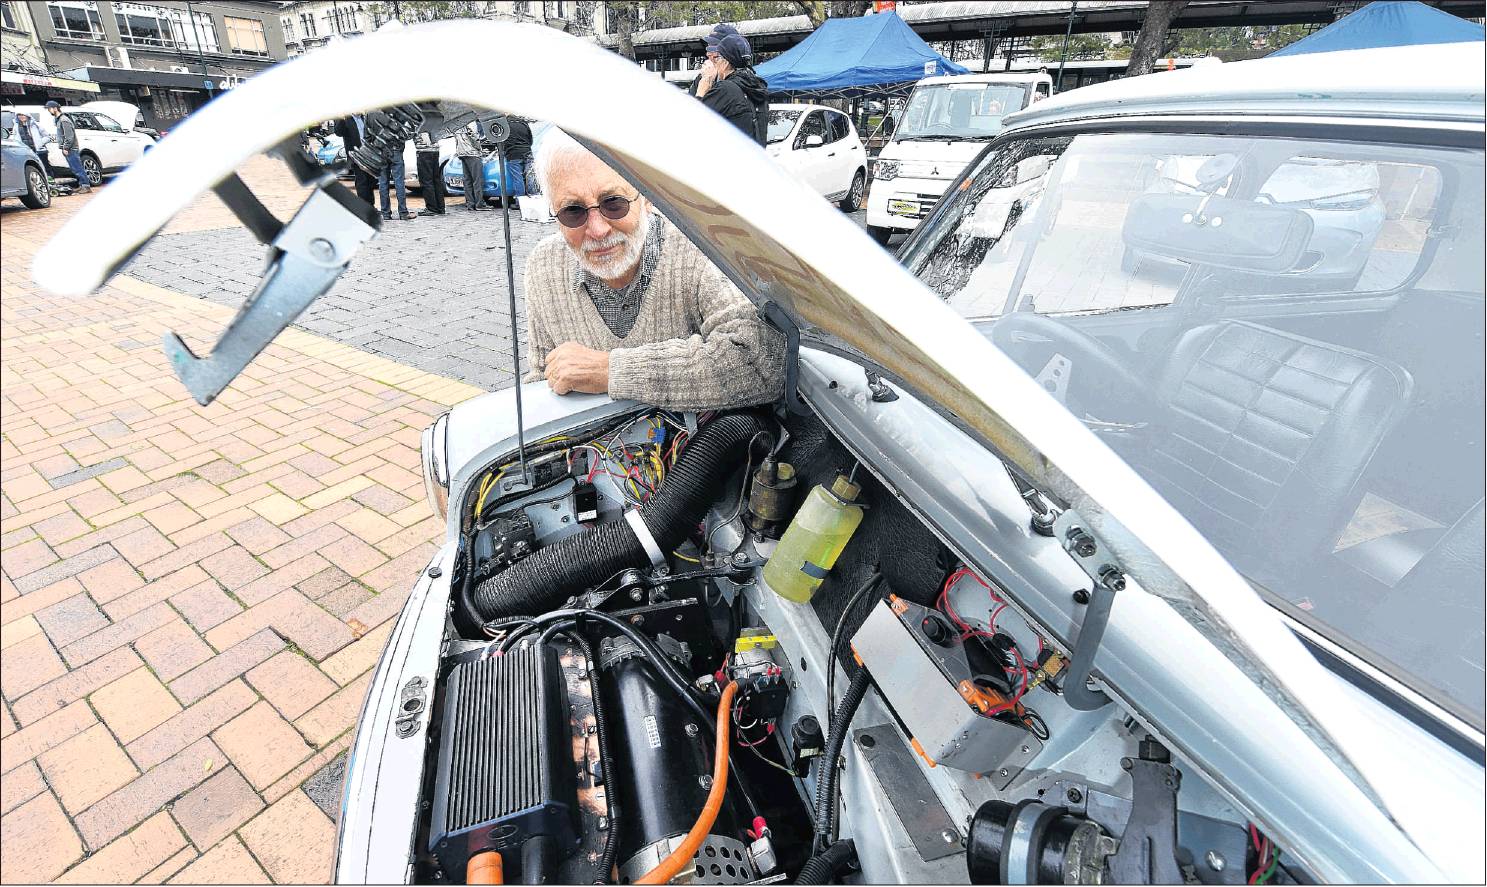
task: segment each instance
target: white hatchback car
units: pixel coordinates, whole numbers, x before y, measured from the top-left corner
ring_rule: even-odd
[[[155,144],[155,140],[143,133],[128,129],[107,114],[75,107],[67,107],[62,109],[74,122],[82,162],[91,186],[101,185],[105,174],[121,171],[137,160]],[[43,106],[15,106],[6,109],[29,114],[51,136],[55,139],[56,122]],[[47,146],[45,160],[52,174],[66,178],[72,175],[65,158],[54,142]]]
[[[866,188],[866,152],[851,120],[843,113],[823,106],[806,104],[770,104],[766,152],[800,180],[829,200],[837,201],[845,212],[854,212],[861,206]]]

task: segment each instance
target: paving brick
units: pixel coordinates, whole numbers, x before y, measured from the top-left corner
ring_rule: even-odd
[[[127,745],[126,750],[141,769],[148,769],[157,765],[229,721],[258,701],[252,690],[240,680],[234,680],[179,713],[137,740]]]
[[[145,660],[161,680],[170,681],[211,658],[213,652],[181,618],[176,619],[140,638],[134,645],[136,650]]]
[[[197,562],[230,546],[232,542],[224,533],[218,532],[181,547],[166,555],[140,565],[140,570],[146,580],[152,580]]]
[[[236,836],[227,839],[177,873],[168,883],[237,885],[242,884],[269,884],[273,883]]]
[[[193,564],[175,572],[154,580],[140,588],[103,605],[103,609],[111,619],[119,621],[158,604],[202,583],[211,581],[206,573],[198,566]]]
[[[263,801],[235,767],[227,767],[180,798],[172,805],[172,814],[197,848],[202,850],[212,847],[239,827],[265,806]]]
[[[338,758],[344,759],[344,753],[352,742],[352,733],[348,731],[323,748],[312,757],[303,762],[261,793],[267,803],[272,804],[292,791],[308,786],[307,793],[333,821],[339,816],[340,796],[337,791],[334,807],[328,810],[314,791],[315,787],[308,782],[322,772]]]
[[[314,752],[297,731],[266,702],[260,702],[212,734],[213,739],[257,789],[266,788]]]
[[[86,702],[77,701],[59,711],[18,730],[0,741],[0,773],[8,773],[17,767],[80,733],[97,722]]]
[[[195,473],[213,484],[219,486],[243,476],[247,472],[226,459],[221,459],[202,465],[195,469]]]
[[[283,640],[271,630],[264,629],[247,638],[170,683],[170,689],[184,704],[192,703],[278,652],[284,645]]]
[[[379,659],[390,635],[394,622],[388,621],[320,663],[320,671],[338,684],[344,686],[371,669]]]
[[[359,623],[369,628],[373,628],[394,618],[400,612],[412,589],[412,579],[405,588],[381,592],[375,595],[342,617],[348,624]]]
[[[136,567],[157,559],[175,550],[176,547],[152,525],[115,540],[112,544],[124,558]]]
[[[173,499],[171,503],[144,512],[142,516],[158,529],[162,533],[168,535],[200,521],[202,517],[183,503]]]
[[[429,563],[438,550],[434,544],[423,543],[389,561],[380,567],[361,576],[361,580],[374,590],[382,594],[392,589],[401,590],[401,597],[406,598],[419,574]]]
[[[68,511],[34,524],[32,528],[49,546],[55,546],[91,532],[93,527],[72,511]]]
[[[291,640],[317,662],[354,640],[350,630],[339,620],[315,605],[291,588],[250,609],[207,633],[206,641],[219,650],[237,643],[243,638],[270,625]]]
[[[12,645],[28,638],[42,633],[42,628],[35,615],[26,615],[17,619],[5,623],[0,628],[0,649],[8,648]],[[6,613],[7,619],[10,614]]]
[[[327,677],[309,661],[295,652],[286,650],[251,670],[244,677],[283,717],[292,720],[302,715],[337,689],[337,684]]]
[[[171,602],[199,632],[203,632],[238,614],[243,608],[226,595],[214,580],[209,579],[169,598]]]
[[[86,593],[80,593],[37,612],[35,617],[53,644],[61,647],[108,626],[109,621]]]
[[[0,781],[0,815],[7,813],[29,800],[47,790],[41,772],[34,762],[28,762],[6,774]]]
[[[284,531],[297,538],[332,523],[342,517],[355,511],[358,507],[356,503],[348,500],[343,500],[322,508],[318,508],[310,513],[287,524],[283,527]]]
[[[15,579],[21,578],[55,562],[58,559],[46,542],[40,539],[35,539],[30,542],[7,549],[0,553],[0,568],[4,569],[5,573]]]
[[[126,648],[115,650],[45,685],[16,701],[13,706],[13,713],[22,725],[28,725],[62,708],[140,666],[142,662],[133,651]]]
[[[89,698],[96,711],[120,742],[128,744],[180,712],[182,707],[148,668],[140,668],[94,692]]]
[[[365,603],[373,597],[372,593],[364,586],[357,582],[351,581],[318,599],[316,603],[328,612],[343,620],[347,618],[348,614]]]
[[[343,688],[302,717],[295,721],[295,725],[305,737],[317,746],[324,746],[353,725],[359,715],[370,681],[370,672]]]
[[[4,652],[4,668],[0,670],[0,691],[7,699],[16,700],[66,673],[66,667],[54,648],[44,635],[34,635],[9,646]]]
[[[112,523],[86,535],[61,544],[56,547],[57,554],[61,557],[70,557],[107,544],[113,555],[117,557],[117,551],[111,544],[116,540],[132,534],[142,529],[149,529],[150,525],[144,518],[137,515]]]
[[[325,484],[296,469],[287,466],[288,470],[271,481],[269,484],[293,500],[298,500],[324,489]]]
[[[62,648],[62,655],[73,668],[79,667],[111,651],[124,646],[170,621],[175,616],[169,605],[162,602],[145,609],[69,645]]]
[[[79,574],[77,578],[88,591],[96,602],[107,603],[141,587],[144,583],[143,579],[127,560],[120,558],[113,558]]]
[[[188,846],[172,856],[166,861],[140,878],[136,883],[150,885],[161,884],[179,872],[186,866],[198,858],[195,851],[192,847]]]
[[[327,846],[334,842],[335,826],[302,791],[292,791],[242,828],[240,835],[273,879],[280,883],[323,883],[331,879],[330,858],[327,854],[315,855],[302,853],[302,846]]]
[[[102,724],[97,724],[36,758],[37,763],[65,808],[74,815],[130,782],[138,774],[127,755]]]
[[[99,848],[126,832],[163,807],[166,803],[202,782],[225,764],[225,756],[208,740],[203,738],[182,751],[106,797],[76,817],[74,823],[89,848]]]
[[[268,573],[269,569],[242,546],[233,545],[200,561],[202,567],[226,588],[235,588],[246,584]]]
[[[253,582],[234,590],[235,595],[246,604],[250,606],[260,603],[285,590],[291,589],[298,583],[330,566],[328,562],[317,554],[308,554],[279,568]]]
[[[0,867],[7,883],[34,883],[51,881],[82,856],[82,844],[64,812],[53,795],[46,791],[0,818]]]
[[[149,483],[149,478],[138,469],[131,466],[127,466],[98,476],[101,483],[117,494],[143,486]]]
[[[294,539],[262,555],[263,562],[273,568],[281,567],[305,556],[319,551],[348,535],[345,529],[333,523],[318,528]]]
[[[290,540],[291,536],[266,519],[260,516],[239,523],[226,530],[229,536],[254,555],[260,555]]]
[[[82,491],[66,500],[67,504],[83,518],[88,519],[122,506],[122,501],[110,491],[100,485],[91,489]]]
[[[274,493],[249,504],[249,508],[276,525],[282,525],[306,514],[308,509],[297,501],[282,493]]]
[[[187,843],[168,812],[160,812],[146,820],[132,831],[118,838],[69,870],[57,879],[55,883],[78,884],[130,883],[145,876],[176,854]]]
[[[2,618],[8,623],[39,611],[60,601],[77,594],[84,593],[83,586],[74,578],[67,578],[53,584],[24,595],[6,596]],[[3,587],[14,594],[14,585],[0,576]]]
[[[339,589],[347,583],[352,581],[352,577],[338,567],[330,567],[296,584],[294,588],[311,599],[317,599],[331,592]]]

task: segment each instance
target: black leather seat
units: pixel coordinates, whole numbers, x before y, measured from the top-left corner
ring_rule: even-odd
[[[1146,479],[1246,574],[1273,587],[1278,576],[1290,587],[1329,553],[1360,500],[1359,481],[1375,450],[1408,404],[1412,380],[1401,367],[1371,355],[1248,322],[1226,321],[1190,329],[1178,339],[1158,372],[1154,389],[1157,416],[1140,452],[1125,453]]]

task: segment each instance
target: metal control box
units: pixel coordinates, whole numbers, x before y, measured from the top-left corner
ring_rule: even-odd
[[[1005,786],[1041,749],[1041,743],[1027,728],[983,713],[981,694],[970,682],[973,675],[961,638],[954,631],[931,640],[924,627],[924,620],[941,618],[932,611],[893,596],[875,606],[852,639],[853,652],[911,735],[916,750],[932,764],[971,772],[991,774],[995,783]]]

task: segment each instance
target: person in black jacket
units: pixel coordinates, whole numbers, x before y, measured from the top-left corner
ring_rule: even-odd
[[[692,88],[693,94],[709,107],[727,119],[761,145],[765,144],[768,113],[767,99],[768,89],[766,82],[752,70],[752,50],[747,40],[730,25],[718,25],[705,39],[707,46],[707,60]]]
[[[337,119],[334,128],[335,134],[341,138],[346,162],[353,174],[355,194],[375,208],[376,178],[363,170],[355,163],[350,160],[351,152],[363,145],[363,132],[364,124],[361,114]]]

